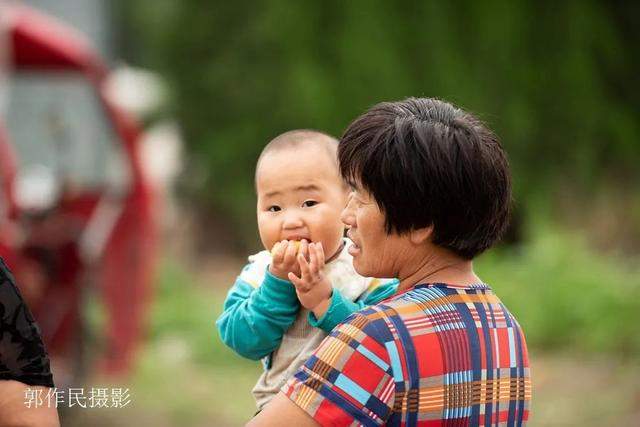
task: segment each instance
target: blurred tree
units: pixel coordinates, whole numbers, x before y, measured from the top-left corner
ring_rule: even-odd
[[[522,209],[528,200],[544,203],[562,195],[553,194],[563,188],[591,196],[603,182],[638,186],[640,153],[640,90],[638,46],[640,42],[633,18],[639,16],[639,2],[572,1],[542,4],[538,2],[408,1],[397,3],[380,0],[306,2],[278,1],[227,2],[206,0],[130,0],[119,2],[123,28],[122,50],[129,61],[159,70],[168,78],[173,95],[173,113],[180,121],[188,147],[189,162],[184,182],[216,237],[204,236],[238,250],[257,243],[252,183],[254,164],[261,147],[278,133],[295,128],[317,128],[339,135],[350,121],[374,103],[412,96],[438,96],[477,113],[497,131],[510,155],[514,170],[516,199]]]

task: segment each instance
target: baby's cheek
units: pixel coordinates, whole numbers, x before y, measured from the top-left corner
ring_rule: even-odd
[[[270,227],[268,223],[258,221],[258,227],[259,235],[265,249],[271,250],[274,245],[278,242],[278,234],[276,229],[274,232],[273,227]]]

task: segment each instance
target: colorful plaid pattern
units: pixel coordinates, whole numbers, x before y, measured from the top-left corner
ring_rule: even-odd
[[[484,284],[462,287],[441,284],[417,285],[407,291],[352,315],[326,338],[305,365],[283,388],[283,392],[295,403],[322,425],[343,426],[351,425],[438,426],[523,426],[528,419],[531,394],[529,363],[525,339],[519,324],[488,286]]]

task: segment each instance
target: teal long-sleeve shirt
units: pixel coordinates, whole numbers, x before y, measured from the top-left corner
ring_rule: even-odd
[[[216,323],[222,341],[240,355],[253,360],[262,359],[278,348],[284,334],[294,322],[301,307],[297,299],[295,288],[291,282],[279,278],[269,273],[268,266],[248,264],[230,290],[224,303],[223,311]],[[318,320],[311,312],[308,318],[310,324],[323,330],[328,333],[351,314],[369,305],[375,304],[395,294],[398,284],[396,279],[391,280],[369,279],[369,287],[353,302],[334,287],[329,306],[325,314]],[[256,268],[262,269],[256,272]]]

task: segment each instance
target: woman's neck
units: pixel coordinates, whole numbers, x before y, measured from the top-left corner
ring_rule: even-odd
[[[399,274],[400,283],[398,288],[398,292],[406,290],[418,284],[425,283],[443,283],[463,286],[482,282],[474,272],[472,261],[461,258],[445,249],[437,247],[431,247],[429,252],[418,259]]]

